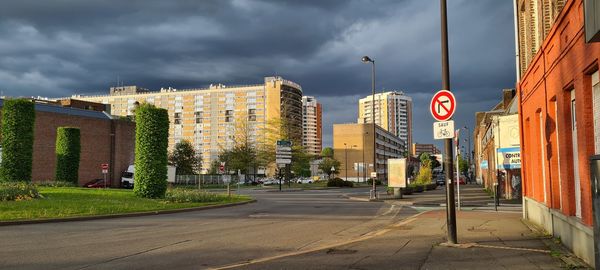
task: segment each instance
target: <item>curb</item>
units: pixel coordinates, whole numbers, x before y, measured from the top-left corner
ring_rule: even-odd
[[[56,218],[51,219],[29,220],[7,221],[0,221],[0,227],[4,226],[21,225],[33,224],[50,223],[70,222],[75,221],[85,221],[105,219],[109,219],[127,217],[135,217],[177,213],[197,211],[230,207],[248,204],[257,202],[256,198],[248,201],[225,204],[215,205],[211,205],[189,208],[176,209],[156,211],[138,212],[127,213],[119,214],[99,215],[95,216],[80,216],[76,217]]]
[[[266,190],[266,192],[296,192],[303,191],[303,189],[297,189],[293,188],[291,189],[281,189],[283,190],[276,189],[270,190]]]

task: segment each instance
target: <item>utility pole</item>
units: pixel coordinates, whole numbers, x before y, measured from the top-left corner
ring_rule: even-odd
[[[454,179],[452,171],[453,169],[453,143],[452,139],[445,139],[444,142],[445,148],[444,165],[446,180],[446,201],[448,242],[451,244],[457,244],[456,214],[454,192]],[[441,14],[441,49],[442,71],[442,89],[451,91],[450,86],[449,66],[448,43],[447,12],[446,0],[440,0]]]

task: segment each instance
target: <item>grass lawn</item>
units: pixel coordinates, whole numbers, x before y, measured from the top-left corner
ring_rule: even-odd
[[[120,189],[97,189],[65,187],[37,187],[44,198],[24,201],[16,201],[0,202],[0,221],[41,219],[112,214],[177,209],[218,204],[247,201],[251,199],[249,196],[233,196],[218,202],[195,202],[175,203],[169,202],[159,199],[147,199],[135,197],[132,190]]]

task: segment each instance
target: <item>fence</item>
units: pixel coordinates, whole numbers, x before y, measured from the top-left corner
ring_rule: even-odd
[[[174,185],[194,186],[198,186],[201,188],[207,186],[212,186],[210,187],[219,186],[226,186],[224,179],[229,178],[231,184],[236,184],[240,179],[244,179],[243,174],[241,177],[237,175],[214,175],[203,174],[199,175],[176,175],[175,181]]]

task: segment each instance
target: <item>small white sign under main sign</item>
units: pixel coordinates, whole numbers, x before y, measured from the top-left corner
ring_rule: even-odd
[[[276,159],[276,163],[279,164],[291,164],[291,159]]]
[[[438,140],[439,139],[450,139],[454,138],[454,132],[455,134],[454,126],[454,122],[455,121],[451,120],[450,121],[434,122],[433,125],[433,131],[434,139]]]
[[[377,172],[371,172],[370,175],[372,178],[376,178],[377,176]]]

